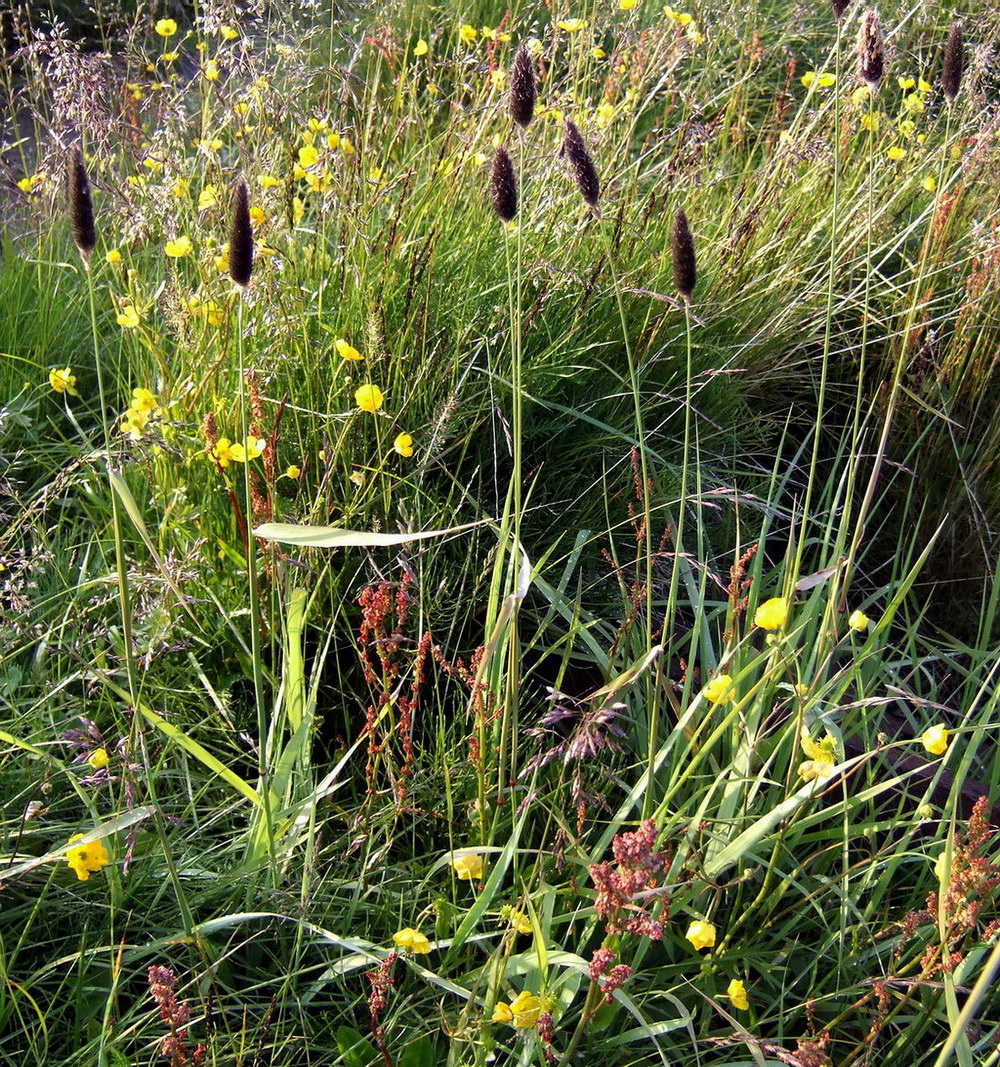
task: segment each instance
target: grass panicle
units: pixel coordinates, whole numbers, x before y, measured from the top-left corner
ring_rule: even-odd
[[[68,171],[69,203],[74,241],[88,269],[92,253],[96,245],[96,235],[95,220],[91,187],[81,149],[77,145],[71,154]]]
[[[574,177],[584,201],[596,211],[600,194],[600,183],[594,163],[578,128],[572,120],[566,118],[564,137],[559,155],[569,161]]]
[[[676,212],[673,225],[671,242],[674,282],[675,286],[686,301],[690,302],[697,280],[696,259],[693,239],[686,213],[682,208]]]
[[[839,22],[843,17],[849,5],[850,0],[832,0],[832,6],[836,20]]]
[[[529,49],[523,43],[517,50],[513,63],[510,94],[510,114],[515,123],[526,129],[533,119],[536,99],[536,88],[533,61]]]
[[[491,200],[495,211],[504,222],[511,222],[517,213],[518,199],[517,184],[512,160],[505,146],[499,145],[495,150],[490,183]]]
[[[962,26],[960,22],[954,22],[951,27],[946,45],[941,79],[942,91],[949,104],[953,104],[959,93],[964,70],[964,50]]]
[[[876,9],[871,8],[866,11],[859,29],[857,53],[858,53],[858,76],[873,92],[877,90],[884,75],[885,63],[884,45],[879,16]]]
[[[249,194],[245,179],[241,177],[237,183],[232,201],[229,237],[228,270],[231,278],[241,288],[247,288],[251,279],[254,260],[254,247],[253,232],[249,210]]]

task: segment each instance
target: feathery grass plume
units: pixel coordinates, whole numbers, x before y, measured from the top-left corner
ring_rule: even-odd
[[[578,187],[585,201],[596,211],[600,192],[599,180],[591,157],[578,128],[572,120],[565,119],[565,132],[559,156],[569,159]]]
[[[673,226],[671,243],[675,286],[686,301],[690,301],[697,281],[696,260],[693,240],[686,213],[682,208],[676,212]]]
[[[504,146],[500,145],[496,148],[492,168],[490,187],[491,197],[494,209],[504,222],[510,222],[516,216],[518,197],[514,168],[509,154]]]
[[[530,52],[525,44],[521,44],[516,53],[513,63],[510,94],[510,114],[514,121],[524,129],[532,122],[536,98],[536,90],[533,64]]]
[[[951,27],[945,49],[942,77],[942,90],[949,104],[953,103],[959,92],[964,69],[963,32],[961,22],[955,22]]]
[[[229,240],[229,249],[228,270],[233,281],[243,289],[249,284],[252,272],[254,256],[253,232],[249,212],[249,196],[246,181],[240,177],[233,196]]]
[[[832,0],[832,7],[837,21],[841,20],[849,4],[850,0]]]
[[[884,47],[878,12],[873,7],[866,12],[859,28],[858,47],[858,74],[860,79],[868,85],[869,89],[873,92],[878,88],[884,73]]]
[[[84,262],[85,268],[90,269],[90,258],[96,243],[96,233],[91,189],[81,150],[77,145],[70,158],[68,172],[69,197],[73,236]]]

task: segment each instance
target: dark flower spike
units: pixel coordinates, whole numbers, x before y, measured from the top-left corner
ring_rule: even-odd
[[[945,49],[942,77],[942,90],[949,104],[953,103],[959,93],[964,67],[963,30],[960,22],[954,22],[950,30]]]
[[[838,22],[842,19],[849,5],[850,0],[832,0],[832,5],[835,16]]]
[[[536,96],[534,69],[530,51],[523,43],[516,52],[513,64],[510,95],[510,114],[514,121],[524,129],[528,126],[533,118]]]
[[[671,243],[675,286],[684,298],[686,302],[690,301],[697,281],[696,260],[693,239],[685,211],[681,209],[676,212],[673,226]]]
[[[496,148],[492,168],[490,190],[493,207],[503,222],[511,222],[516,215],[518,201],[516,181],[514,169],[510,156],[505,147],[501,145]]]
[[[96,233],[91,188],[80,148],[76,146],[70,158],[68,172],[69,199],[73,236],[88,271],[91,255],[96,244]]]
[[[249,212],[249,197],[247,185],[244,179],[240,178],[234,192],[229,237],[229,254],[228,267],[231,278],[240,288],[245,288],[250,282],[253,268],[254,254],[253,232]]]
[[[858,77],[874,92],[878,87],[884,75],[884,47],[878,12],[874,9],[869,9],[865,14],[860,25],[858,41]]]
[[[560,154],[568,160],[572,168],[576,182],[585,202],[597,212],[597,206],[600,194],[600,183],[591,157],[578,128],[571,120],[567,119],[565,123],[565,132]]]

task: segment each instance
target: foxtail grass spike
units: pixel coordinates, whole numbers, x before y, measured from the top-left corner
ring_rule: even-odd
[[[832,0],[832,5],[835,16],[838,22],[842,19],[849,5],[850,0]]]
[[[598,176],[591,157],[578,128],[571,120],[567,119],[565,123],[565,132],[560,154],[568,160],[572,168],[576,182],[585,202],[596,210],[600,194],[600,186]]]
[[[960,22],[954,22],[950,30],[945,49],[942,77],[942,90],[949,104],[954,103],[960,89],[964,68],[963,30]]]
[[[686,213],[680,208],[675,215],[671,240],[674,280],[675,286],[686,301],[690,301],[697,281],[697,274],[694,244]]]
[[[91,255],[96,244],[96,233],[91,188],[80,147],[76,147],[70,159],[68,177],[70,210],[74,240],[88,270]]]
[[[530,52],[526,45],[522,44],[516,52],[513,65],[510,94],[510,114],[514,121],[524,129],[528,126],[533,118],[536,96],[536,88],[533,64]]]
[[[249,211],[249,197],[247,185],[244,179],[240,178],[236,187],[233,198],[229,238],[229,256],[228,263],[229,273],[233,281],[243,289],[249,284],[252,274],[254,255],[253,233]]]
[[[875,9],[869,9],[865,14],[860,25],[858,43],[858,77],[874,92],[878,87],[883,77],[885,61],[883,40],[878,13]]]
[[[490,190],[493,207],[503,222],[511,222],[517,213],[518,199],[517,186],[513,164],[509,154],[504,146],[500,145],[496,148],[492,168]]]

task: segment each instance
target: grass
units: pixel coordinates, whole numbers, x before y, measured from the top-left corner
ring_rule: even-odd
[[[646,2],[551,13],[538,5],[453,10],[424,1],[348,11],[302,7],[103,13],[88,48],[46,28],[28,6],[8,17],[0,322],[0,590],[3,818],[0,1031],[10,1062],[70,1065],[531,1064],[995,1064],[998,901],[999,426],[994,405],[999,347],[996,92],[977,46],[997,31],[996,15],[963,6],[968,70],[951,108],[937,85],[948,25],[939,12],[882,9],[890,66],[877,94],[854,93],[856,8],[839,31],[830,12],[773,2],[666,12]],[[63,180],[69,148],[82,134],[99,238],[89,276],[73,246]],[[231,196],[240,175],[248,182],[257,256],[245,295],[227,276]],[[514,49],[532,40],[540,103],[525,133],[513,133],[506,97]],[[585,204],[559,151],[566,117],[579,126],[600,178],[599,216]],[[507,231],[489,206],[494,141],[510,143],[519,185],[519,215]],[[670,231],[680,207],[690,219],[699,275],[690,307],[675,290]]]

